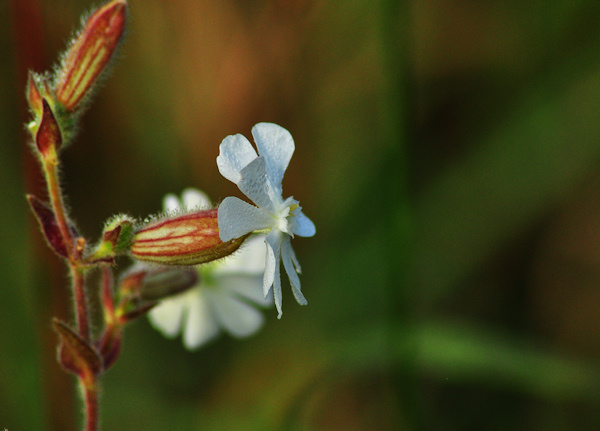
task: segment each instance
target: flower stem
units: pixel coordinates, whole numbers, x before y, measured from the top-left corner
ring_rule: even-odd
[[[67,250],[72,281],[79,335],[86,341],[90,340],[89,324],[87,304],[84,277],[84,269],[81,263],[85,242],[82,237],[75,239],[68,220],[60,188],[58,173],[58,160],[44,160],[43,164],[50,200],[63,241]]]
[[[98,411],[98,389],[96,380],[95,379],[90,383],[86,384],[82,383],[84,391],[85,408],[86,420],[86,431],[97,431],[98,427],[98,420],[99,416]]]
[[[71,265],[71,271],[73,282],[74,297],[76,308],[76,313],[79,331],[79,334],[84,340],[89,342],[90,338],[87,304],[83,270],[79,267],[75,265]]]
[[[68,223],[60,188],[58,176],[58,163],[54,160],[44,160],[43,163],[48,190],[49,195],[54,213],[70,259],[72,261],[74,250],[73,248],[74,242],[73,236]]]

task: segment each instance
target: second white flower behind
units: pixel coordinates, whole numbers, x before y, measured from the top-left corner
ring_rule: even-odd
[[[237,338],[250,336],[260,329],[264,323],[264,316],[257,306],[266,307],[273,303],[273,298],[265,298],[262,292],[262,281],[265,264],[263,238],[256,237],[248,240],[238,252],[222,261],[196,266],[200,276],[198,284],[185,292],[162,301],[148,313],[149,319],[153,326],[169,338],[175,338],[181,331],[185,347],[191,350],[196,349],[216,337],[223,331]],[[171,193],[164,198],[164,210],[169,213],[209,208],[210,204],[208,197],[200,191],[193,189],[188,189],[183,192],[181,200]]]

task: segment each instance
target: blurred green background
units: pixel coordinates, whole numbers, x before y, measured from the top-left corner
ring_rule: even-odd
[[[224,337],[197,352],[189,354],[178,341],[165,340],[143,318],[127,329],[121,358],[104,378],[101,409],[103,429],[328,430],[600,430],[600,3],[590,0],[522,1],[276,1],[130,0],[129,30],[118,60],[85,116],[76,142],[64,154],[63,179],[73,217],[90,240],[98,238],[104,220],[121,211],[140,218],[159,211],[163,195],[191,186],[201,188],[217,201],[240,192],[219,174],[215,162],[220,141],[229,134],[246,134],[257,121],[273,121],[292,131],[297,149],[284,180],[284,194],[295,196],[318,228],[316,237],[293,241],[303,267],[302,286],[310,305],[300,308],[284,287],[284,317],[278,322],[274,309],[267,312],[267,325],[258,335],[243,342]],[[50,325],[51,316],[72,320],[66,270],[47,249],[26,206],[25,192],[45,196],[36,163],[30,154],[23,125],[28,120],[24,100],[26,72],[50,70],[91,2],[82,0],[6,0],[0,3],[0,234],[0,430],[75,430],[81,421],[74,379],[61,371],[55,360],[56,336]]]

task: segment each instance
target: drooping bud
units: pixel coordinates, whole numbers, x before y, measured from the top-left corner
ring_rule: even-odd
[[[133,257],[138,260],[152,262],[167,265],[195,265],[208,262],[226,257],[236,251],[248,236],[245,236],[225,242],[220,241],[217,214],[217,209],[195,212],[152,222],[143,228],[137,231],[133,238],[133,243],[130,250]]]
[[[30,205],[39,223],[45,238],[53,251],[61,257],[68,258],[68,251],[63,238],[59,227],[55,217],[54,211],[40,200],[31,194],[27,196]]]
[[[126,313],[120,315],[119,318],[122,324],[126,323],[139,317],[147,313],[159,303],[157,302],[153,302],[151,303],[146,303]]]
[[[35,135],[35,143],[39,152],[45,160],[52,161],[56,161],[57,153],[62,143],[62,135],[60,127],[52,110],[46,99],[42,99],[42,115],[39,126]]]
[[[145,301],[157,301],[177,294],[187,290],[198,283],[199,274],[194,268],[158,268],[148,271],[143,280],[140,290],[140,298]]]
[[[135,265],[122,279],[120,285],[120,295],[125,296],[134,297],[139,300],[146,301],[157,301],[182,292],[197,284],[199,276],[198,271],[193,268],[152,267],[141,265]]]
[[[125,29],[127,4],[125,0],[114,0],[95,11],[88,19],[85,26],[73,42],[65,56],[58,72],[55,87],[56,98],[66,112],[72,112],[81,106],[81,103],[90,92],[98,78],[107,67],[116,50],[119,41]]]
[[[55,318],[53,321],[53,325],[61,340],[58,351],[58,358],[59,362],[64,369],[77,375],[83,378],[99,374],[102,369],[102,361],[97,352],[65,323]]]

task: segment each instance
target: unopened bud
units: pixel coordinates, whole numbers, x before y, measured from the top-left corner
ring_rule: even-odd
[[[39,86],[40,76],[30,71],[28,79],[27,98],[29,106],[33,113],[36,119],[41,117],[43,108],[42,105],[42,96],[40,92]]]
[[[121,332],[117,330],[111,333],[105,333],[103,337],[100,341],[100,346],[99,350],[102,361],[103,369],[106,370],[110,368],[114,363],[120,354],[122,341],[122,337]]]
[[[151,267],[140,264],[135,266],[124,275],[120,282],[118,293],[119,303],[115,311],[116,322],[121,325],[146,313],[157,304],[159,300],[172,296],[185,291],[197,284],[199,275],[195,268],[181,268]]]
[[[57,153],[62,143],[62,134],[58,123],[52,109],[46,99],[42,99],[42,115],[39,126],[35,135],[35,143],[39,152],[45,160],[56,161]]]
[[[125,215],[117,215],[106,222],[103,232],[101,242],[96,248],[93,254],[86,259],[90,261],[96,261],[108,258],[112,258],[125,252],[129,249],[134,232],[134,225],[135,221],[132,217]]]
[[[131,247],[131,253],[135,259],[167,265],[195,265],[208,262],[226,257],[236,251],[248,236],[245,236],[225,242],[220,241],[217,214],[217,209],[195,212],[152,222],[145,227],[137,231],[133,238],[133,243]]]
[[[198,283],[199,275],[195,269],[191,268],[169,268],[167,269],[157,269],[149,271],[143,281],[140,291],[140,296],[142,300],[149,301],[155,301],[169,297],[185,291]]]
[[[84,28],[75,39],[65,56],[57,76],[55,87],[55,92],[57,100],[62,106],[66,112],[73,112],[79,107],[81,102],[90,91],[100,75],[107,67],[115,51],[125,28],[127,3],[123,0],[116,0],[110,2],[97,10],[89,17]]]
[[[143,301],[156,301],[182,292],[197,284],[199,276],[198,271],[192,268],[152,267],[147,267],[140,265],[136,266],[125,275],[121,281],[120,286],[121,295],[136,298]]]

